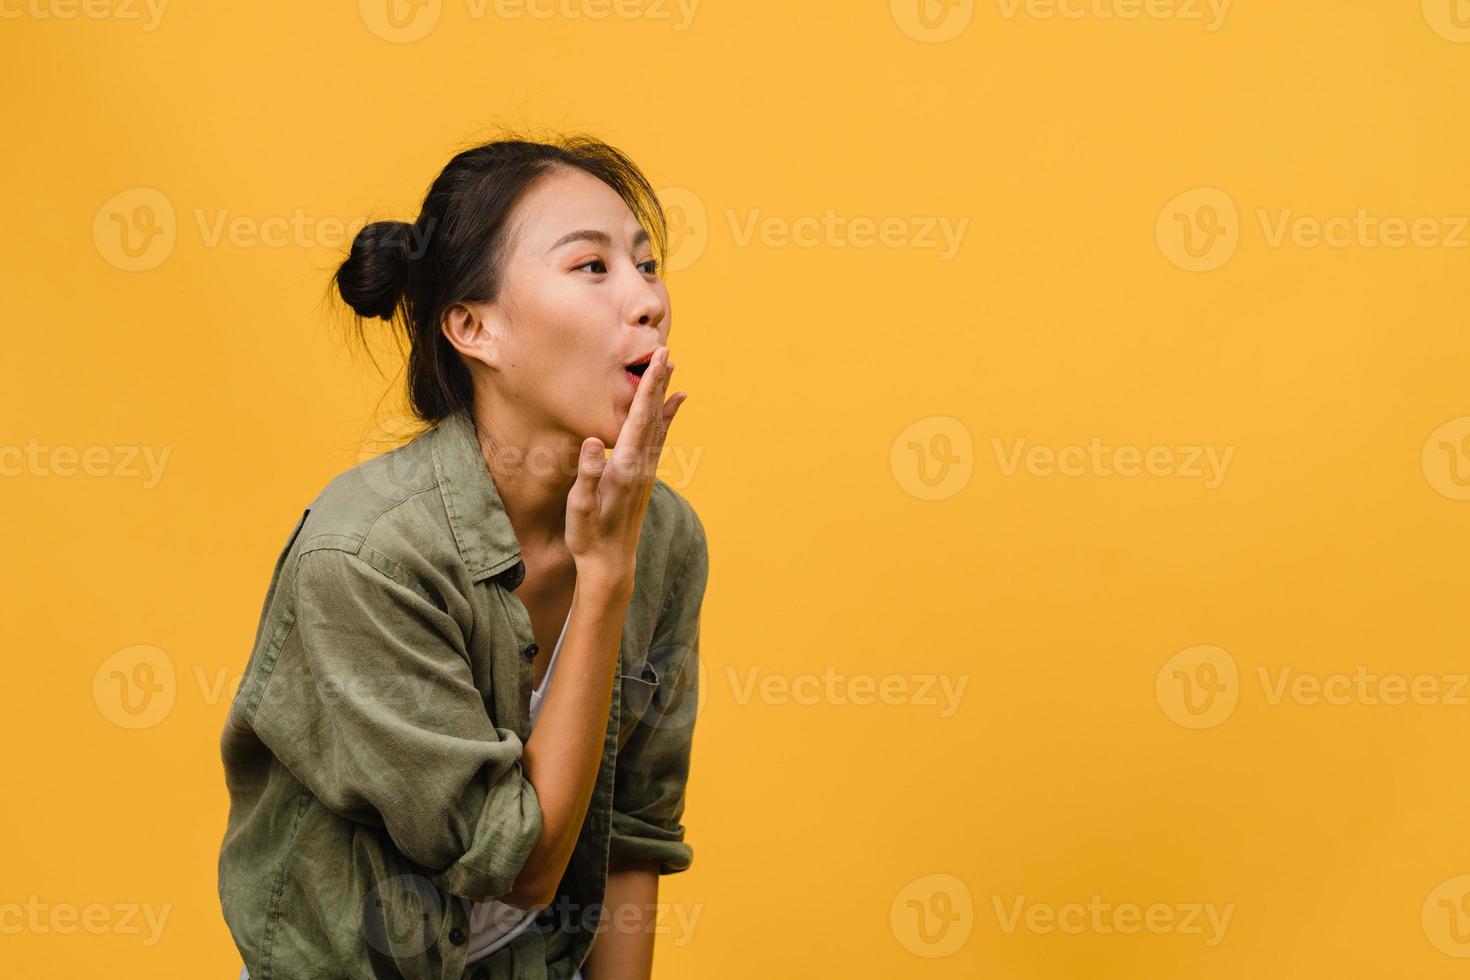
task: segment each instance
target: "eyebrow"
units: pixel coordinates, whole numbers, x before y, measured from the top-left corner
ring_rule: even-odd
[[[548,250],[548,254],[569,243],[581,240],[591,241],[609,248],[613,245],[612,238],[606,232],[596,229],[581,229],[568,233],[560,238]],[[649,241],[649,235],[645,229],[639,228],[633,239],[632,243],[635,247]]]

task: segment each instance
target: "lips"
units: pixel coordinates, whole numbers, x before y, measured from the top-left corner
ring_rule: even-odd
[[[624,367],[625,376],[629,378],[631,384],[636,388],[651,362],[653,352],[651,351]]]

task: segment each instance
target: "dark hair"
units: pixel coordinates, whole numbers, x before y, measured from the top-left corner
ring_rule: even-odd
[[[408,406],[420,422],[435,423],[474,400],[469,372],[440,328],[443,315],[456,301],[493,301],[503,285],[503,261],[509,254],[508,219],[518,199],[537,178],[560,167],[578,168],[600,179],[620,195],[648,234],[661,261],[667,246],[667,220],[651,184],[637,166],[619,150],[596,138],[577,134],[541,142],[520,138],[497,139],[457,153],[431,184],[415,222],[386,220],[369,223],[357,234],[333,279],[336,290],[353,312],[357,335],[366,344],[365,319],[377,318],[397,324],[407,342]]]

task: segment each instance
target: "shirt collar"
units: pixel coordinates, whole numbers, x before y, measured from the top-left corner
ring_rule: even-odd
[[[441,420],[431,432],[431,448],[440,491],[459,552],[475,582],[515,568],[509,577],[513,589],[524,576],[519,544],[481,450],[469,408],[459,408]]]

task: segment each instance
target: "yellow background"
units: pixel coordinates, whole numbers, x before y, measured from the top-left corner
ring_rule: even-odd
[[[7,318],[0,490],[8,637],[0,713],[6,745],[0,840],[0,970],[8,977],[235,977],[240,963],[217,907],[215,865],[227,804],[216,744],[278,551],[300,510],[331,476],[363,459],[399,381],[349,352],[319,301],[342,250],[320,222],[413,217],[426,186],[452,154],[501,123],[606,137],[677,198],[673,346],[688,399],[665,452],[697,463],[665,474],[695,505],[709,533],[712,570],[703,622],[704,702],[686,817],[694,867],[663,880],[658,979],[733,977],[1241,978],[1463,976],[1470,947],[1467,726],[1464,541],[1470,531],[1465,230],[1470,7],[1461,0],[1236,0],[1218,23],[1203,0],[1155,0],[1137,16],[1074,0],[1075,18],[1005,1],[918,8],[913,0],[805,3],[703,0],[687,23],[672,2],[559,0],[548,18],[443,0],[392,27],[381,2],[171,2],[150,29],[145,7],[5,0],[0,55],[7,100],[1,251]],[[1018,439],[1027,447],[1212,447],[1233,456],[1217,486],[1178,467],[1151,475],[1004,465]],[[1005,926],[1016,901],[1065,914],[1068,903],[1232,909],[1224,934]],[[1278,678],[1359,671],[1438,679],[1440,696],[1400,705],[1271,696]],[[1282,219],[1352,217],[1362,212],[1439,229],[1433,241],[1388,248],[1355,231],[1337,247],[1274,232]],[[155,718],[133,728],[111,681],[145,664],[175,673]],[[1213,678],[1229,713],[1199,716],[1183,684]],[[1170,231],[1216,229],[1203,271]],[[954,255],[926,245],[923,227],[967,221]],[[123,251],[117,220],[160,233],[138,257]],[[156,942],[119,910],[168,910]],[[61,447],[94,450],[94,473],[69,475]],[[891,221],[887,240],[858,244],[851,221]],[[143,451],[169,454],[156,482],[139,473]],[[260,242],[298,215],[316,227]],[[963,693],[947,715],[938,677]]]

